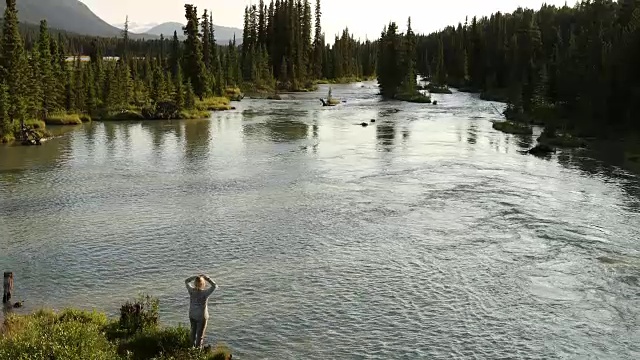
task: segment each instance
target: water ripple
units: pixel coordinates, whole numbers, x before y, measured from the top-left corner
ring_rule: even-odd
[[[375,86],[333,86],[334,95],[348,101],[333,109],[318,108],[317,93],[292,95],[283,102],[242,101],[237,111],[215,116],[209,121],[92,124],[37,149],[1,148],[0,166],[0,267],[16,271],[16,297],[27,299],[25,312],[42,306],[95,308],[116,314],[120,303],[144,290],[161,298],[161,318],[168,324],[185,323],[188,303],[182,280],[193,273],[208,272],[221,284],[212,300],[209,340],[227,342],[242,359],[336,359],[493,359],[638,358],[640,331],[640,238],[639,181],[624,171],[584,171],[580,164],[593,162],[580,153],[563,165],[557,159],[541,160],[516,153],[527,140],[494,132],[489,121],[496,118],[494,108],[469,93],[438,97],[438,107],[377,101]],[[376,119],[367,129],[353,124]]]

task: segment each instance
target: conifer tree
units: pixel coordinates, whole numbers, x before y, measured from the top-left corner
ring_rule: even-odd
[[[16,120],[23,121],[26,115],[25,93],[26,93],[25,83],[26,71],[26,58],[23,45],[23,41],[18,28],[18,18],[16,6],[16,0],[6,0],[6,7],[4,15],[2,38],[0,52],[0,79],[3,79],[5,84],[10,91],[8,93],[8,116],[12,121]]]
[[[40,26],[40,35],[38,40],[39,62],[40,82],[43,90],[42,99],[42,107],[44,116],[46,119],[48,113],[54,112],[57,107],[55,98],[56,90],[56,81],[53,70],[52,63],[51,41],[46,20],[42,20]]]
[[[203,59],[202,43],[199,34],[199,20],[196,7],[188,4],[185,7],[187,23],[184,29],[184,33],[187,38],[185,41],[184,56],[184,67],[186,78],[191,81],[195,93],[198,97],[202,98],[208,95],[210,91],[208,83],[208,78],[206,68]]]
[[[184,107],[187,109],[193,109],[195,106],[195,94],[190,80],[187,80],[186,88],[185,90],[185,94]]]
[[[8,114],[8,105],[7,87],[0,81],[0,142],[4,140],[3,136],[9,136],[12,132],[12,127],[11,120]]]
[[[325,46],[324,41],[324,37],[322,33],[321,20],[322,13],[320,0],[316,0],[315,15],[315,25],[314,48],[314,59],[313,63],[314,67],[314,75],[317,79],[322,78],[323,58],[323,50]]]
[[[178,67],[176,75],[174,79],[174,95],[173,99],[174,103],[178,109],[183,109],[185,105],[185,91],[184,87],[181,67]]]
[[[211,34],[212,24],[208,21],[210,21],[209,15],[207,10],[205,8],[202,18],[202,44],[203,58],[204,64],[208,72],[211,72],[212,66],[211,49],[213,45],[212,40],[212,32]]]
[[[411,23],[411,19],[409,16],[407,24],[407,31],[405,37],[405,47],[403,56],[403,60],[405,65],[404,70],[406,73],[404,83],[404,91],[410,94],[416,92],[416,63],[415,59],[416,55],[416,40],[415,35],[412,29]]]
[[[171,45],[171,49],[169,61],[169,68],[174,78],[177,74],[178,70],[180,67],[180,60],[182,56],[181,52],[180,43],[178,37],[177,32],[174,31],[173,39]]]

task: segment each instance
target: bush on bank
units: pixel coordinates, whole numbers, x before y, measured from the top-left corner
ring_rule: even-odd
[[[9,315],[5,320],[0,338],[0,360],[48,360],[52,359],[79,360],[91,359],[96,360],[143,360],[147,359],[172,360],[225,360],[231,358],[231,352],[224,346],[220,345],[215,349],[200,350],[191,348],[189,341],[189,330],[182,327],[160,327],[158,319],[158,301],[148,296],[142,296],[137,299],[122,306],[119,320],[110,320],[102,313],[68,309],[58,313],[46,310],[41,310],[29,315]]]

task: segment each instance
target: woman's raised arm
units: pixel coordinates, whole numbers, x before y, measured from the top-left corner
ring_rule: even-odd
[[[195,289],[191,284],[197,277],[198,276],[192,276],[186,279],[185,280],[185,284],[188,290],[191,291]]]
[[[210,294],[214,292],[217,288],[218,287],[216,283],[208,276],[207,275],[203,275],[203,278],[212,286],[208,289],[208,293]]]

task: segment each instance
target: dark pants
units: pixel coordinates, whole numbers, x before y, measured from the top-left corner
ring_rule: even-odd
[[[205,331],[207,326],[207,319],[203,319],[195,320],[190,318],[191,329],[190,338],[191,344],[195,347],[202,347],[203,340]]]

